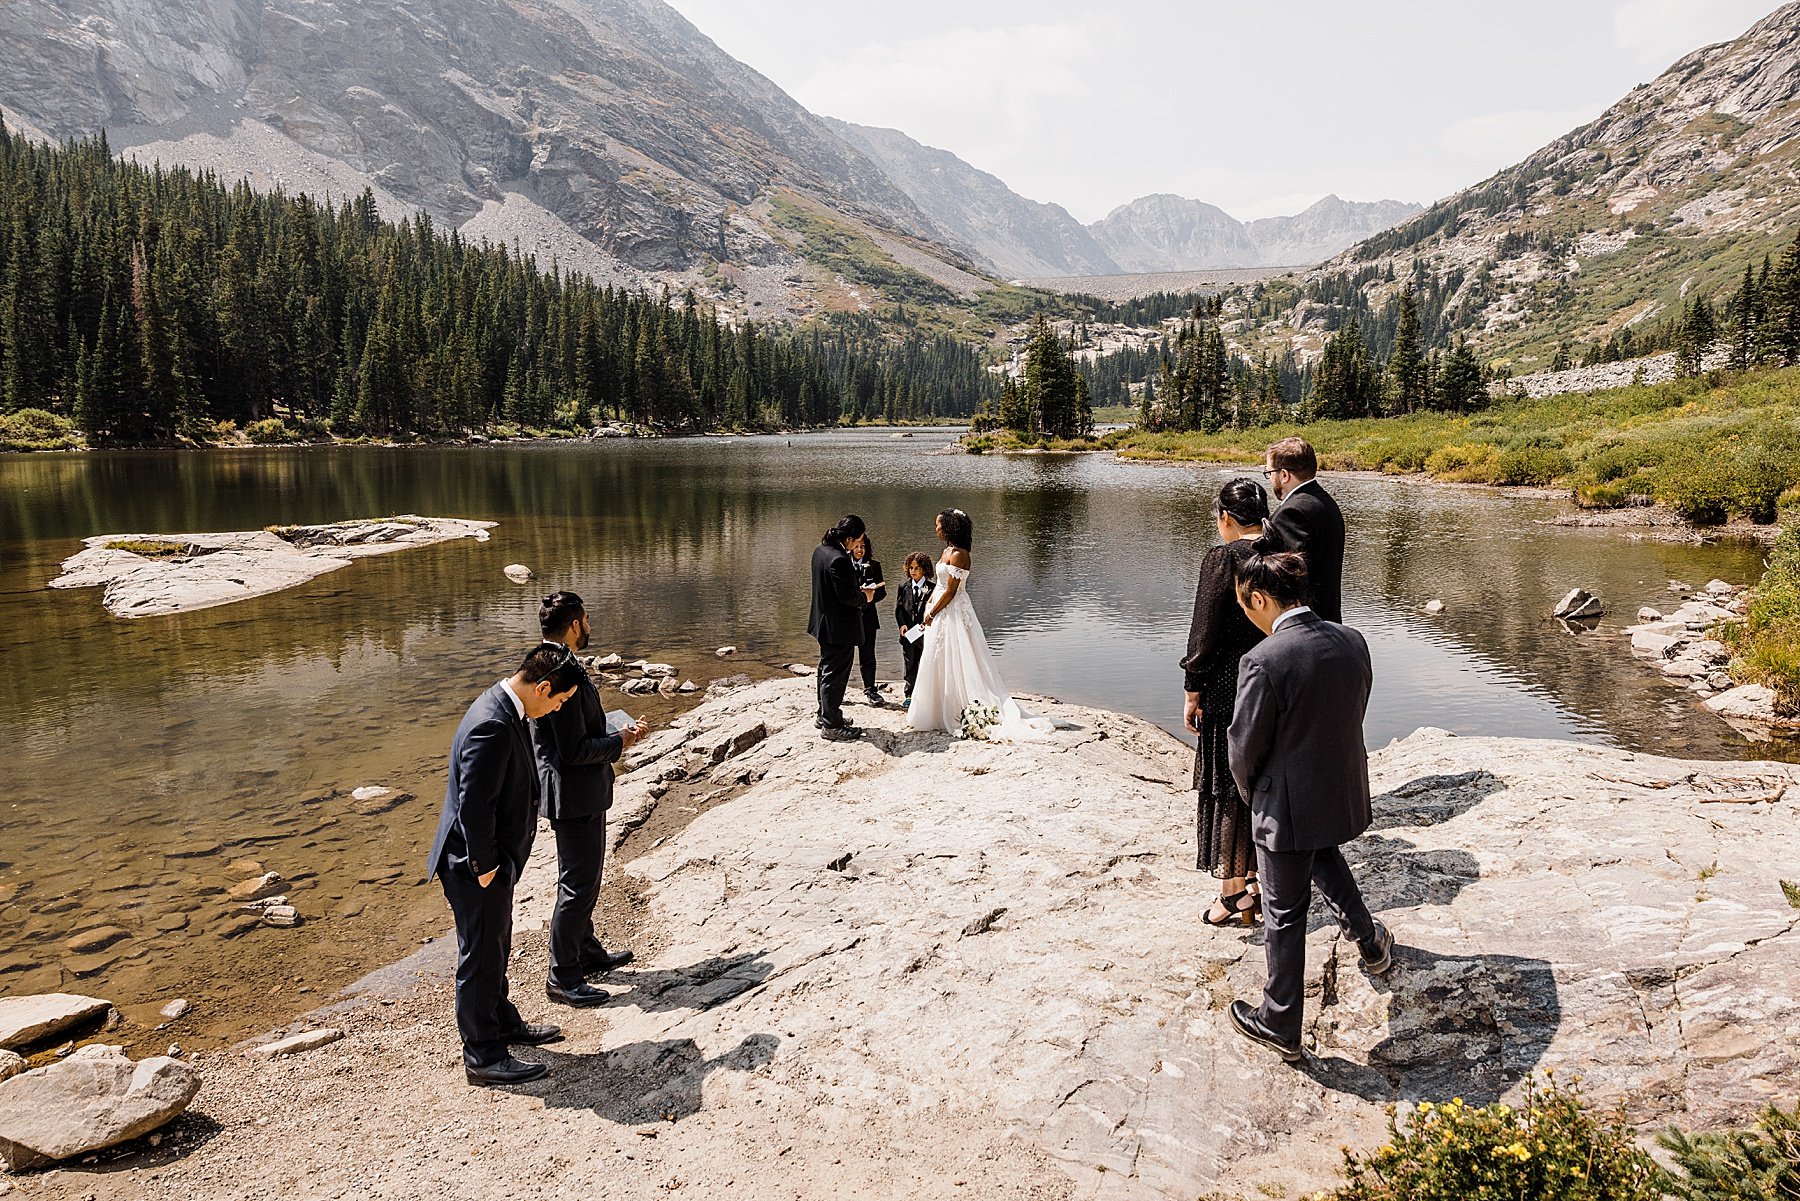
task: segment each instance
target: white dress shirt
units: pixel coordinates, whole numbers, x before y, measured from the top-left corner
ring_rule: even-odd
[[[1312,609],[1306,605],[1300,605],[1289,609],[1279,616],[1274,622],[1270,631],[1271,636],[1278,631],[1292,618],[1304,613],[1311,613]]]
[[[506,695],[511,702],[521,722],[527,720],[525,704],[522,698],[515,692],[510,678],[503,678],[500,682]]]

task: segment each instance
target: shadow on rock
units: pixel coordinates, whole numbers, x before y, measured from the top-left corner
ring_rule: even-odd
[[[1425,776],[1406,782],[1372,799],[1374,818],[1370,830],[1379,831],[1400,827],[1425,827],[1437,825],[1466,813],[1482,801],[1505,788],[1505,783],[1487,771],[1471,771],[1457,774]]]
[[[207,1114],[190,1109],[177,1116],[158,1130],[128,1141],[73,1159],[48,1165],[43,1170],[98,1175],[126,1172],[153,1171],[189,1157],[224,1132],[223,1124]],[[0,1170],[0,1181],[13,1179]],[[95,1162],[85,1162],[91,1156]]]
[[[758,986],[771,976],[774,968],[762,951],[726,956],[715,956],[686,967],[641,970],[609,979],[607,983],[630,983],[630,990],[617,993],[614,1002],[632,1005],[647,1012],[663,1012],[681,1009],[706,1010],[743,994]]]
[[[1427,905],[1448,905],[1462,890],[1480,878],[1479,863],[1471,853],[1457,849],[1421,850],[1408,840],[1369,834],[1344,847],[1345,857],[1355,874],[1371,912],[1378,913]],[[1314,929],[1331,920],[1317,898],[1308,929]]]
[[[1396,946],[1393,973],[1374,982],[1390,996],[1386,1038],[1369,1050],[1366,1066],[1335,1056],[1307,1061],[1302,1070],[1325,1087],[1377,1102],[1462,1099],[1473,1105],[1492,1104],[1536,1067],[1560,1027],[1560,1001],[1552,969],[1547,961],[1501,955],[1445,956],[1413,947]]]
[[[624,1125],[679,1121],[700,1111],[705,1077],[717,1070],[753,1071],[769,1063],[781,1041],[771,1033],[746,1037],[736,1048],[716,1058],[706,1059],[693,1039],[633,1043],[596,1055],[573,1055],[539,1048],[520,1056],[549,1065],[550,1076],[512,1091],[542,1096],[548,1108],[587,1108],[603,1119]]]

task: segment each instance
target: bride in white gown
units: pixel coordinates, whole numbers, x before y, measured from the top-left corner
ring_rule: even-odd
[[[921,622],[924,632],[920,665],[908,713],[911,728],[961,733],[964,708],[977,702],[998,712],[998,720],[985,731],[990,740],[1031,740],[1045,738],[1056,726],[1051,719],[1024,714],[1008,693],[995,666],[966,584],[971,571],[972,521],[959,509],[946,509],[937,516],[937,536],[947,544],[937,567],[939,585]]]

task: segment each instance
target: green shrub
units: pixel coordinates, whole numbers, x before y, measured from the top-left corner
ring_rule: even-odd
[[[1500,455],[1498,448],[1490,444],[1451,444],[1433,451],[1426,460],[1425,469],[1434,478],[1451,482],[1465,482],[1488,483],[1494,482],[1496,468]]]
[[[1501,451],[1494,468],[1493,482],[1504,485],[1546,485],[1568,474],[1572,469],[1571,459],[1563,450],[1545,446],[1527,446]]]
[[[1389,1116],[1389,1142],[1368,1154],[1345,1151],[1345,1184],[1316,1198],[1343,1201],[1658,1201],[1662,1194],[1661,1173],[1652,1159],[1636,1143],[1621,1113],[1598,1117],[1575,1089],[1527,1080],[1521,1109],[1499,1104],[1473,1108],[1458,1099],[1440,1107],[1424,1102],[1405,1121]]]
[[[1732,675],[1742,682],[1761,684],[1775,691],[1779,707],[1789,712],[1800,712],[1800,498],[1782,507],[1783,529],[1768,557],[1766,571],[1751,596],[1745,622],[1732,639],[1736,656],[1732,663]]]
[[[1792,1113],[1771,1105],[1750,1130],[1688,1136],[1671,1129],[1657,1140],[1671,1155],[1678,1171],[1665,1181],[1669,1195],[1681,1201],[1789,1201],[1800,1196],[1800,1105]]]
[[[1655,496],[1684,519],[1698,525],[1721,525],[1729,519],[1734,500],[1734,491],[1729,463],[1713,457],[1692,455],[1667,463],[1655,475]]]
[[[0,414],[0,450],[15,451],[32,451],[70,449],[82,445],[82,438],[75,426],[67,419],[39,408],[24,408],[9,414]]]
[[[269,417],[252,423],[245,429],[245,435],[251,443],[259,445],[271,445],[289,443],[298,440],[299,436],[287,426],[281,418]]]

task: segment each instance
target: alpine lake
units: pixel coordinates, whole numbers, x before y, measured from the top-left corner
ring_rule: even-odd
[[[699,686],[740,674],[766,679],[817,656],[806,634],[810,550],[839,514],[862,514],[892,587],[910,550],[936,554],[933,514],[956,505],[975,519],[973,596],[1010,687],[1135,714],[1180,731],[1182,657],[1199,560],[1214,538],[1210,502],[1232,469],[1124,464],[1107,455],[979,457],[947,452],[957,430],[399,448],[365,447],[0,456],[0,995],[66,990],[110,998],[143,1030],[166,1000],[188,998],[195,1010],[173,1030],[189,1048],[232,1042],[323,1003],[373,967],[400,960],[450,925],[440,888],[424,880],[424,855],[438,816],[448,743],[465,706],[535,642],[538,598],[557,587],[581,593],[593,618],[593,652],[672,663]],[[1369,636],[1377,677],[1366,730],[1372,748],[1427,724],[1460,733],[1572,739],[1695,758],[1800,757],[1791,744],[1751,744],[1632,656],[1618,633],[1641,605],[1668,605],[1668,581],[1754,583],[1763,549],[1745,542],[1670,542],[1543,524],[1570,506],[1555,499],[1355,476],[1326,478],[1349,518],[1345,618]],[[98,590],[52,591],[45,586],[86,535],[247,529],[406,513],[495,520],[490,542],[450,542],[364,560],[285,593],[179,616],[125,621],[107,615]],[[226,895],[233,884],[264,870],[279,872],[305,923],[289,930],[256,925]],[[1585,633],[1551,620],[1552,605],[1577,585],[1604,597],[1609,615]],[[606,702],[661,724],[690,701],[606,693]],[[889,597],[879,647],[883,679],[898,679],[901,661]],[[382,784],[410,798],[368,805],[350,793]],[[513,562],[533,567],[537,581],[514,585],[500,571]]]

